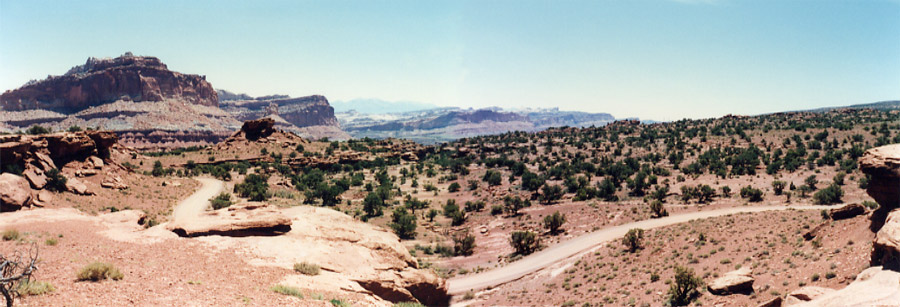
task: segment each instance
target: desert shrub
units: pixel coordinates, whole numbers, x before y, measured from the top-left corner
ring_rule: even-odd
[[[61,172],[58,169],[54,168],[45,172],[47,179],[46,183],[45,188],[52,191],[62,192],[66,190],[66,186],[67,178],[63,176]]]
[[[276,285],[270,288],[270,290],[274,292],[286,295],[293,296],[297,297],[302,299],[304,297],[301,292],[298,288],[282,285]]]
[[[782,195],[784,189],[787,185],[787,183],[783,181],[776,180],[772,182],[772,184],[773,190],[775,195]]]
[[[53,292],[57,289],[53,285],[47,282],[35,281],[29,280],[20,284],[16,291],[19,295],[28,296],[41,295]]]
[[[815,193],[813,197],[817,204],[833,204],[840,203],[843,195],[843,192],[840,186],[836,184],[833,184],[828,187],[821,190]]]
[[[551,185],[547,184],[543,186],[540,196],[541,201],[546,204],[550,204],[555,201],[561,199],[564,194],[564,190],[558,185]]]
[[[531,231],[515,231],[511,233],[510,242],[511,246],[515,249],[516,253],[522,255],[527,255],[532,253],[538,249],[539,245],[539,239],[537,236],[537,234]]]
[[[633,253],[634,252],[641,248],[644,230],[639,228],[634,228],[629,230],[623,238],[623,245],[625,245],[628,251]]]
[[[545,180],[536,174],[531,172],[525,171],[522,176],[522,183],[521,185],[523,190],[530,191],[536,191],[541,188],[544,184]]]
[[[5,241],[11,241],[18,240],[21,236],[20,232],[14,229],[8,229],[10,230],[5,230],[2,234],[2,239]]]
[[[58,244],[58,239],[56,238],[49,238],[45,240],[45,244],[49,246],[54,246]]]
[[[460,184],[456,182],[454,182],[450,184],[448,188],[448,191],[452,193],[453,192],[458,192],[461,188]]]
[[[383,214],[382,208],[384,207],[384,200],[377,194],[379,193],[371,192],[366,195],[363,201],[363,209],[369,217],[380,216]]]
[[[303,262],[299,263],[295,263],[293,267],[294,271],[306,275],[314,276],[319,275],[320,271],[320,266],[307,262]]]
[[[838,172],[833,178],[833,183],[839,185],[844,185],[844,181],[846,174],[845,172],[841,171],[842,172]]]
[[[166,174],[165,170],[159,160],[155,160],[151,173],[154,177],[158,177],[163,176]]]
[[[671,284],[668,293],[668,302],[673,306],[684,306],[689,304],[699,293],[698,288],[702,286],[703,282],[701,278],[694,275],[693,269],[677,266],[675,268],[675,282]]]
[[[232,195],[226,192],[222,192],[215,197],[210,199],[211,204],[214,210],[216,210],[228,207],[233,204],[232,199]]]
[[[499,215],[503,213],[504,209],[505,208],[501,205],[495,205],[491,207],[491,212],[490,210],[491,215]]]
[[[417,227],[415,215],[408,213],[406,209],[402,207],[398,207],[394,209],[392,217],[392,221],[389,225],[394,231],[401,239],[411,239],[415,238],[416,234],[415,228]]]
[[[45,134],[50,133],[50,130],[46,128],[39,125],[34,125],[25,131],[27,132],[25,133],[32,135]]]
[[[872,201],[864,201],[862,204],[862,205],[871,210],[877,209],[879,205],[876,202]]]
[[[69,132],[77,132],[82,131],[82,128],[80,126],[74,125],[72,126],[71,126],[66,130]]]
[[[557,210],[554,214],[545,216],[543,220],[543,224],[544,228],[548,229],[552,233],[558,233],[559,229],[566,221],[565,215],[559,213]]]
[[[77,279],[81,281],[94,281],[94,282],[106,279],[119,280],[123,278],[124,276],[116,267],[108,263],[98,262],[94,262],[81,269],[77,274]]]
[[[812,190],[816,190],[816,184],[818,184],[818,179],[817,181],[816,175],[811,175],[805,179],[804,182],[807,186],[809,186]]]
[[[650,209],[654,217],[658,218],[668,216],[668,213],[662,202],[659,200],[653,200],[650,204]]]
[[[234,185],[234,192],[242,197],[246,197],[253,201],[264,201],[270,197],[268,190],[268,176],[257,174],[250,174],[245,177],[244,182]]]
[[[740,192],[742,198],[746,198],[751,202],[759,202],[763,200],[762,196],[763,194],[761,190],[754,188],[753,187],[748,185],[748,186],[743,187]]]
[[[466,212],[479,211],[483,210],[485,206],[485,202],[483,201],[467,201],[465,204],[465,210]]]
[[[519,210],[526,206],[526,201],[521,198],[517,196],[513,197],[508,195],[504,199],[504,211],[511,215],[517,215]]]
[[[457,235],[453,237],[454,245],[454,255],[461,255],[465,256],[472,255],[476,246],[475,241],[475,237],[471,233],[467,232],[462,235]]]
[[[482,178],[483,181],[488,183],[491,186],[496,186],[501,184],[502,182],[502,176],[498,171],[488,170]]]

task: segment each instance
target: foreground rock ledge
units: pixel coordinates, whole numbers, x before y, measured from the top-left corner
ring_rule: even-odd
[[[290,231],[292,222],[277,209],[264,203],[244,203],[217,210],[206,212],[195,218],[183,223],[168,225],[170,230],[183,237],[191,237],[215,235],[240,237],[244,236],[277,235]]]

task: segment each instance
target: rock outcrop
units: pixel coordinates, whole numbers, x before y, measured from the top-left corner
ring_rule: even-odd
[[[9,173],[2,173],[0,176],[0,212],[17,210],[24,206],[31,205],[33,196],[28,182],[25,178]]]
[[[185,237],[192,237],[214,235],[229,236],[276,235],[290,231],[292,222],[273,206],[262,203],[244,203],[213,211],[206,212],[198,217],[184,223],[168,225],[168,228],[180,236]]]
[[[263,118],[259,119],[247,121],[242,125],[241,130],[236,133],[233,137],[242,137],[248,140],[253,141],[270,136],[275,132],[274,128],[275,121],[270,118]]]
[[[142,101],[161,101],[165,99],[176,99],[187,103],[211,106],[216,106],[218,102],[217,94],[210,83],[206,81],[204,76],[182,74],[168,70],[167,66],[155,57],[134,56],[129,53],[113,59],[105,59],[89,58],[85,64],[71,69],[63,76],[51,76],[44,80],[29,83],[18,89],[6,92],[0,95],[0,107],[6,111],[19,111],[41,109],[69,113],[81,111],[90,107],[119,100]]]
[[[889,270],[877,266],[871,267],[858,274],[856,278],[851,284],[844,288],[836,291],[832,290],[819,291],[816,296],[807,302],[800,303],[792,306],[803,307],[809,307],[813,306],[824,307],[865,306],[896,306],[900,305],[900,272]]]
[[[873,232],[877,232],[883,224],[889,212],[900,207],[900,143],[891,145],[874,148],[867,150],[859,160],[859,165],[862,172],[872,177],[867,188],[867,192],[880,206],[871,215],[872,224],[870,228]]]
[[[787,294],[785,299],[782,305],[787,306],[796,305],[801,303],[810,301],[819,297],[823,295],[835,292],[836,290],[829,288],[820,287],[814,286],[806,286],[797,289]]]
[[[107,131],[83,131],[79,132],[66,132],[37,135],[12,135],[0,136],[0,157],[4,168],[10,166],[25,170],[29,177],[40,176],[44,172],[54,168],[60,168],[67,163],[74,160],[97,159],[101,157],[108,157],[110,149],[116,142],[118,138],[114,133]]]
[[[895,210],[889,213],[885,223],[877,233],[873,242],[873,247],[870,261],[872,265],[879,265],[889,269],[900,270],[900,210]]]
[[[753,292],[753,285],[754,279],[751,275],[751,270],[747,267],[735,271],[729,272],[709,283],[708,288],[709,292],[716,295],[725,295],[739,293],[748,294]]]
[[[317,276],[309,276],[298,274],[287,276],[279,283],[313,291],[332,291],[336,289],[375,296],[383,301],[373,306],[389,306],[393,303],[406,302],[420,302],[428,306],[448,306],[447,282],[428,269],[420,269],[417,261],[400,241],[395,234],[380,227],[359,221],[341,212],[326,208],[307,206],[298,206],[282,210],[293,222],[291,231],[283,235],[247,238],[238,238],[246,247],[271,264],[290,268],[295,263],[307,262],[319,265],[323,272]]]
[[[327,137],[333,139],[346,139],[350,136],[342,131],[337,119],[334,114],[334,110],[324,96],[316,95],[294,98],[278,95],[274,95],[246,100],[224,100],[220,102],[221,108],[239,120],[244,121],[254,120],[267,117],[273,119],[277,128],[295,133],[305,137],[316,138]]]
[[[863,205],[856,203],[852,204],[846,205],[845,206],[829,210],[829,215],[832,220],[841,220],[855,217],[866,213],[866,209]]]

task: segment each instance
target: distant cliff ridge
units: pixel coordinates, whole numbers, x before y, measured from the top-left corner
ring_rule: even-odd
[[[89,58],[84,65],[74,67],[62,76],[51,76],[44,80],[31,82],[18,89],[8,91],[0,95],[0,108],[5,111],[48,110],[64,113],[73,113],[95,106],[120,100],[140,101],[163,101],[169,99],[205,106],[218,106],[217,94],[210,83],[206,81],[204,76],[187,74],[171,71],[157,57],[134,56],[128,53],[120,57],[103,59]]]
[[[200,145],[217,142],[239,128],[242,121],[270,117],[276,120],[278,128],[294,132],[304,137],[317,139],[325,137],[333,139],[345,139],[350,137],[341,130],[333,110],[324,96],[311,96],[294,98],[284,95],[272,95],[254,98],[247,95],[215,90],[204,76],[185,74],[172,71],[157,57],[137,56],[127,53],[119,57],[102,59],[89,58],[84,64],[71,68],[63,75],[30,82],[20,88],[0,94],[0,132],[17,132],[36,124],[58,131],[74,126],[96,128],[115,131],[120,134],[124,143],[138,147],[160,147]]]

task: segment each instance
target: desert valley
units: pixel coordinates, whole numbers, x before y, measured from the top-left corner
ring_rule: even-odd
[[[326,97],[251,97],[214,89],[204,77],[171,71],[157,58],[127,54],[113,59],[92,59],[62,75],[31,83],[1,95],[4,136],[0,136],[2,212],[0,216],[3,292],[7,305],[27,306],[216,305],[403,306],[657,306],[661,305],[772,306],[878,306],[900,303],[900,210],[900,164],[900,114],[895,101],[854,107],[656,123],[615,119],[609,114],[517,112],[499,110],[439,110],[340,124]],[[419,140],[385,137],[385,131]]]
[[[0,0],[0,306],[323,306],[428,307],[533,306],[594,307],[605,306],[900,307],[900,3],[896,0],[840,1],[664,0],[626,1],[407,1],[218,1]]]

